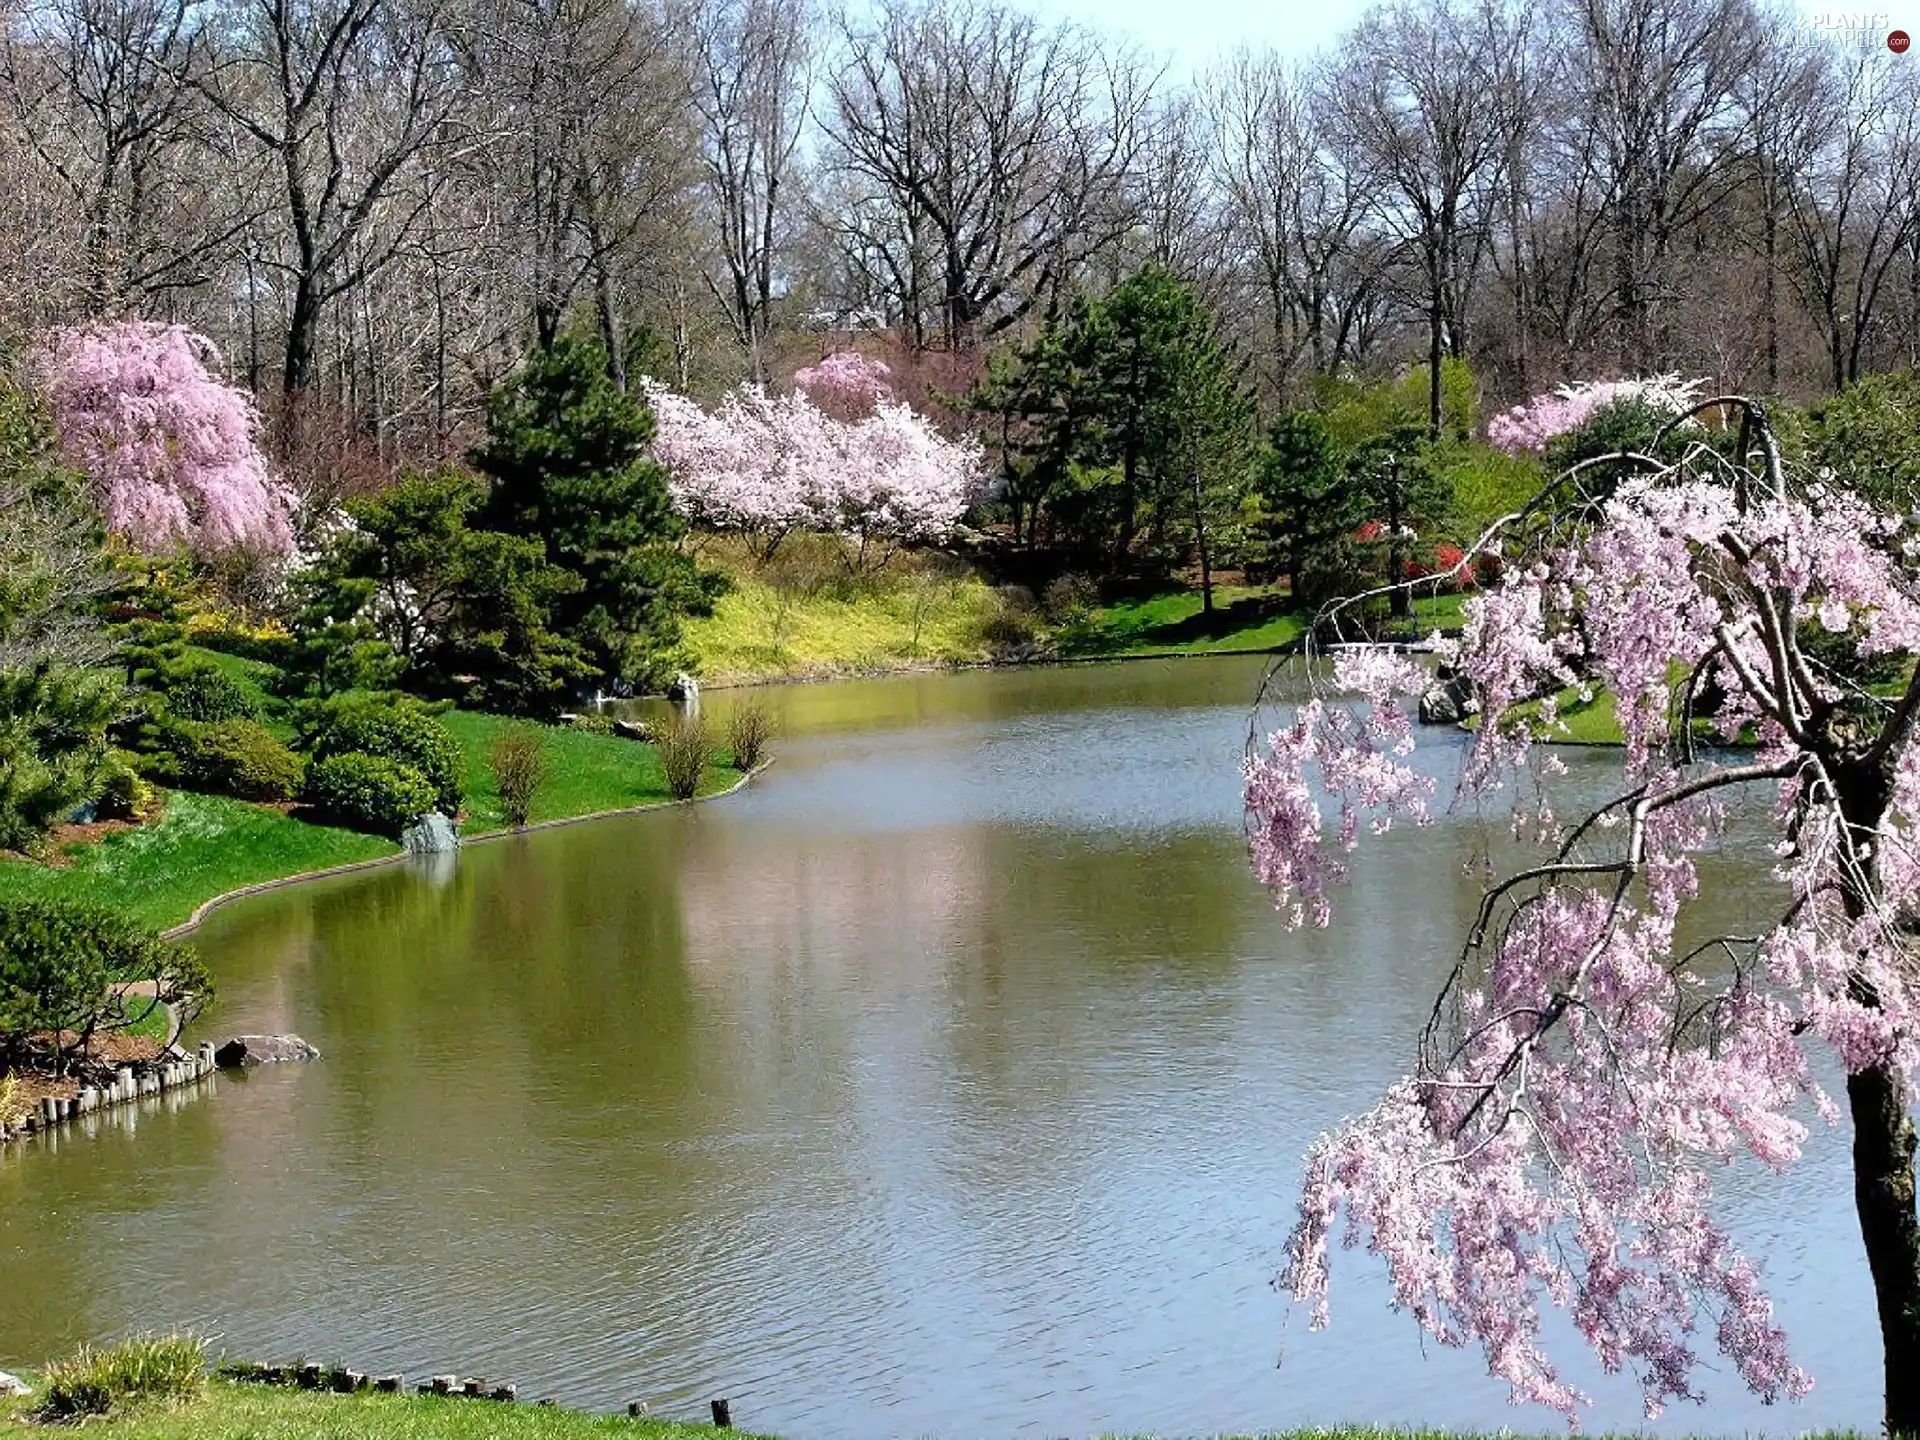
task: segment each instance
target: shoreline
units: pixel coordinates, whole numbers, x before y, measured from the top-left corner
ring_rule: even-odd
[[[237,887],[213,896],[197,905],[185,922],[158,932],[163,940],[180,940],[193,932],[219,909],[244,899],[303,884],[388,867],[412,858],[412,853],[402,848],[389,855],[299,873]],[[683,800],[667,800],[546,820],[521,827],[508,827],[461,838],[459,848],[595,821],[634,816],[673,806],[694,805],[731,796],[774,763],[771,756],[753,770],[744,773],[725,789]]]
[[[1120,652],[1111,654],[1062,656],[1008,660],[968,660],[932,661],[834,671],[758,677],[699,680],[702,693],[891,678],[914,675],[934,675],[983,670],[1043,669],[1063,666],[1165,660],[1241,658],[1282,654],[1285,647],[1252,647],[1244,649]],[[635,700],[665,701],[664,694],[631,697]]]

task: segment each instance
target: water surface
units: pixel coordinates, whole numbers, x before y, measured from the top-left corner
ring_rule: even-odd
[[[1380,1267],[1356,1255],[1336,1265],[1333,1327],[1314,1335],[1271,1288],[1308,1143],[1397,1076],[1475,895],[1460,868],[1485,837],[1469,818],[1391,837],[1362,854],[1331,931],[1289,934],[1245,869],[1237,770],[1258,664],[1219,659],[924,677],[788,689],[775,768],[729,800],[478,845],[453,861],[374,872],[259,897],[218,913],[197,936],[223,990],[207,1031],[294,1030],[323,1047],[324,1061],[222,1081],[209,1098],[0,1164],[0,1356],[32,1361],[78,1340],[147,1327],[192,1325],[240,1355],[337,1359],[372,1370],[481,1373],[569,1403],[694,1417],[724,1394],[741,1424],[801,1440],[1222,1432],[1340,1421],[1556,1429],[1550,1413],[1512,1410],[1477,1355],[1422,1347],[1412,1321],[1389,1314]],[[1708,1374],[1709,1407],[1677,1409],[1660,1433],[1878,1425],[1879,1348],[1840,1134],[1823,1132],[1789,1181],[1734,1171],[1723,1187],[1735,1234],[1761,1255],[1816,1392],[1801,1405],[1764,1410],[1728,1374]],[[1598,1398],[1594,1429],[1638,1426],[1637,1390],[1560,1345]],[[1752,900],[1736,854],[1727,859],[1729,929]]]

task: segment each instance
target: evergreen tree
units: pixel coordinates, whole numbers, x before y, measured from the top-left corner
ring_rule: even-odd
[[[1198,549],[1209,608],[1211,597],[1208,526],[1237,510],[1251,448],[1252,404],[1241,382],[1244,366],[1220,338],[1213,318],[1192,290],[1161,266],[1146,266],[1101,299],[1078,294],[1056,315],[1010,370],[992,376],[976,404],[1001,420],[1003,468],[1014,505],[1028,507],[1030,529],[1043,503],[1085,544],[1103,536],[1114,569],[1128,568],[1143,533],[1157,551],[1177,537]]]
[[[1366,498],[1331,439],[1322,416],[1309,410],[1287,410],[1274,417],[1256,470],[1255,485],[1260,504],[1258,530],[1277,566],[1285,571],[1294,603],[1311,606],[1353,588],[1358,560],[1353,534],[1370,517]]]
[[[531,354],[516,377],[492,396],[487,443],[474,459],[493,487],[479,518],[485,528],[540,541],[548,563],[577,576],[579,587],[553,598],[550,627],[585,653],[593,681],[608,689],[654,687],[688,662],[678,650],[682,615],[709,613],[723,577],[701,570],[675,546],[685,527],[672,508],[665,471],[645,456],[654,423],[643,403],[614,384],[603,349],[591,342],[564,337],[549,350]]]

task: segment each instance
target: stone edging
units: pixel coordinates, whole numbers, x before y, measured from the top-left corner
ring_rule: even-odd
[[[216,1074],[215,1046],[204,1042],[195,1052],[184,1053],[176,1049],[154,1061],[119,1066],[113,1081],[102,1088],[87,1084],[73,1098],[43,1098],[36,1109],[12,1127],[0,1123],[0,1146],[10,1140],[23,1140],[34,1134],[47,1134],[85,1117],[139,1100],[198,1085]]]
[[[242,886],[216,895],[198,905],[187,920],[160,933],[162,939],[180,939],[199,927],[215,910],[242,899],[310,882],[390,866],[410,858],[403,848],[389,855],[305,872]],[[461,848],[507,838],[599,820],[637,815],[672,806],[698,804],[732,795],[774,763],[771,756],[726,789],[684,801],[670,800],[549,820],[517,828],[507,828],[461,839]]]

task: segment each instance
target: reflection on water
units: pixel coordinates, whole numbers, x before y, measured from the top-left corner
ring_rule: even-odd
[[[727,801],[482,845],[446,868],[401,867],[265,896],[218,914],[199,939],[223,986],[209,1030],[295,1029],[324,1048],[321,1064],[257,1072],[139,1130],[0,1167],[0,1354],[29,1360],[85,1337],[182,1322],[245,1354],[346,1357],[359,1368],[484,1373],[575,1403],[690,1415],[725,1393],[742,1423],[796,1438],[1197,1433],[1341,1420],[1553,1428],[1551,1416],[1512,1412],[1474,1354],[1422,1351],[1411,1322],[1388,1314],[1378,1267],[1343,1256],[1330,1331],[1312,1336],[1270,1288],[1306,1145],[1398,1074],[1475,894],[1461,867],[1488,840],[1468,817],[1389,838],[1363,855],[1332,931],[1289,935],[1247,874],[1239,841],[1238,763],[1256,666],[1226,660],[933,677],[779,691],[785,734],[772,772]],[[1875,1422],[1878,1342],[1849,1202],[1844,1135],[1822,1133],[1809,1164],[1783,1185],[1736,1170],[1724,1185],[1735,1229],[1766,1259],[1789,1329],[1820,1383],[1807,1404],[1769,1413],[1715,1374],[1708,1413],[1683,1409],[1656,1429],[1729,1431]],[[1601,1397],[1599,1426],[1636,1426],[1635,1390],[1572,1367]],[[1749,903],[1730,854],[1728,916]]]

